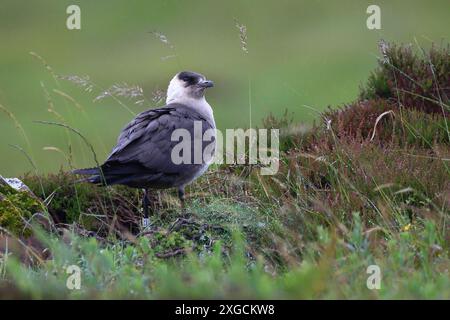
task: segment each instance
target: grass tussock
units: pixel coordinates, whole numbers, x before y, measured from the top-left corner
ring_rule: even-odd
[[[380,44],[380,49],[382,56],[379,60],[378,68],[372,72],[365,86],[361,87],[360,100],[379,98],[395,101],[398,106],[420,110],[427,113],[449,114],[450,90],[450,76],[449,45],[440,47],[433,45],[429,51],[426,51],[421,48],[416,49],[411,45],[402,45],[388,44],[382,41]]]
[[[103,188],[75,182],[73,176],[63,172],[42,177],[27,174],[23,181],[38,194],[43,189],[49,225],[37,224],[29,236],[3,232],[0,243],[0,295],[4,297],[61,298],[328,298],[433,298],[450,299],[448,218],[450,192],[448,111],[449,67],[448,48],[432,47],[429,52],[415,51],[410,47],[383,44],[380,63],[363,88],[359,99],[350,104],[322,113],[320,124],[308,129],[291,121],[288,113],[282,118],[268,117],[264,122],[265,128],[281,128],[281,147],[280,170],[275,176],[260,176],[258,168],[241,165],[214,167],[190,187],[187,210],[190,220],[182,216],[174,193],[166,192],[152,194],[154,228],[149,231],[140,231],[140,191],[123,187]],[[68,265],[76,265],[81,269],[82,281],[81,290],[69,290],[66,285]],[[366,286],[369,265],[378,265],[382,273],[381,290],[371,290]]]

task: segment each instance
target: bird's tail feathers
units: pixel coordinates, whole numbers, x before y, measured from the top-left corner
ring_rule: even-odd
[[[89,177],[83,178],[76,181],[77,182],[88,182],[96,184],[98,184],[104,179],[101,179],[102,174],[100,168],[96,167],[92,168],[78,169],[72,171],[73,174],[90,176]]]
[[[100,169],[97,167],[95,167],[93,168],[77,169],[72,171],[73,174],[84,175],[99,175],[100,173]]]

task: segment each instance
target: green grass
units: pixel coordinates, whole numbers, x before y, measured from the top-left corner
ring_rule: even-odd
[[[2,297],[15,298],[149,298],[153,299],[168,298],[202,298],[310,299],[315,298],[338,299],[449,299],[448,254],[444,251],[445,244],[436,225],[429,221],[390,237],[382,230],[365,230],[356,213],[353,227],[343,234],[333,231],[328,231],[321,226],[316,227],[316,241],[307,240],[301,259],[294,257],[291,253],[280,251],[283,255],[289,256],[289,268],[283,272],[277,272],[271,269],[262,255],[256,255],[249,261],[245,242],[238,232],[231,233],[230,242],[233,246],[227,247],[223,241],[217,241],[212,247],[189,253],[184,258],[160,259],[155,255],[162,245],[152,247],[150,243],[156,238],[143,236],[127,241],[112,240],[107,243],[100,243],[94,238],[85,238],[69,231],[62,242],[58,236],[39,233],[38,237],[52,253],[54,258],[37,264],[35,269],[20,263],[12,254],[1,265],[4,274],[0,290]],[[382,269],[381,290],[369,290],[366,286],[367,277],[366,268],[374,263]],[[73,264],[81,268],[81,290],[68,290],[66,286],[67,277],[66,268]],[[167,237],[164,249],[182,244]],[[237,210],[232,206],[228,206],[227,210]],[[215,210],[208,207],[201,210]],[[286,250],[281,243],[280,250]]]

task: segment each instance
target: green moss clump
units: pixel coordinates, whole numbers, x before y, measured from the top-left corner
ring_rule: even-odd
[[[86,213],[93,213],[97,215],[103,215],[112,219],[115,215],[119,222],[125,227],[136,232],[139,221],[138,209],[141,205],[141,191],[137,189],[129,188],[125,186],[101,187],[87,183],[77,183],[77,177],[69,172],[61,171],[57,173],[52,173],[41,177],[29,174],[25,175],[21,179],[36,195],[40,194],[41,190],[47,195],[53,194],[52,199],[48,205],[48,212],[57,223],[65,223],[69,224],[74,222],[82,224],[85,229],[97,232],[103,224],[96,218],[83,214]]]
[[[18,191],[9,186],[4,184],[0,184],[0,226],[6,229],[12,233],[19,236],[29,236],[31,232],[31,229],[25,227],[24,219],[30,219],[34,213],[46,211],[43,205],[38,199],[26,192]]]
[[[157,255],[164,255],[171,252],[178,250],[187,248],[192,246],[192,241],[186,239],[183,235],[176,231],[172,232],[168,232],[160,230],[153,235],[152,242],[152,247],[154,251]]]

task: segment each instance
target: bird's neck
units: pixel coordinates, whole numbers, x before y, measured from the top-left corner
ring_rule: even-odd
[[[166,99],[166,104],[177,103],[184,105],[187,107],[191,108],[198,113],[207,119],[215,129],[215,122],[212,108],[206,100],[204,96],[200,98],[182,97],[171,97]]]

